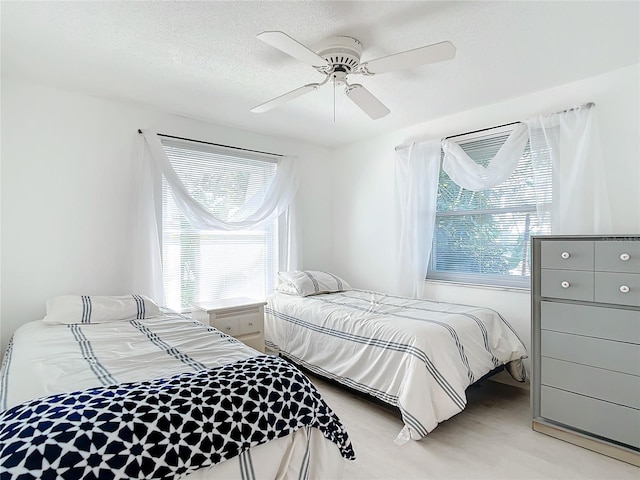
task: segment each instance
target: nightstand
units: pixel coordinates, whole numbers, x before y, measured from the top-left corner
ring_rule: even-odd
[[[264,328],[264,306],[267,302],[245,297],[193,303],[194,309],[192,313],[193,318],[214,327],[223,332],[240,340],[249,346],[263,353],[265,352]]]

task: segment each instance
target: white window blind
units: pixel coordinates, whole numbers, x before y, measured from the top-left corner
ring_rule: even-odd
[[[277,219],[253,230],[223,231],[200,231],[193,228],[177,208],[164,178],[162,192],[162,253],[165,300],[167,306],[179,311],[187,309],[193,301],[208,301],[243,296],[263,298],[273,290],[277,273],[278,259]],[[162,144],[175,171],[191,195],[208,208],[211,213],[226,221],[249,201],[253,195],[272,179],[276,172],[277,164],[269,158],[263,158],[258,154],[197,143],[162,138]]]
[[[537,160],[535,173],[532,165],[530,149],[528,144],[512,176],[503,183],[491,189],[474,192],[463,188],[453,182],[444,170],[440,170],[433,246],[427,278],[481,284],[528,287],[530,272],[530,236],[536,234],[550,234],[549,204],[537,206],[542,198],[550,202],[552,185],[551,162],[547,151],[541,154],[547,158]],[[485,167],[499,150],[512,131],[487,133],[457,142],[468,156]]]

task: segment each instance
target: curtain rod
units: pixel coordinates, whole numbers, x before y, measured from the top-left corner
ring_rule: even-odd
[[[499,125],[485,128],[453,135],[446,137],[443,138],[443,140],[454,138],[466,135],[468,135],[485,131],[504,127],[521,123],[522,122],[517,121]]]
[[[517,124],[523,122],[518,121],[504,124],[471,131],[449,136],[443,138],[443,140],[472,134],[504,127]],[[564,113],[582,108],[590,108],[596,105],[594,102],[588,102],[588,103],[563,110],[555,112],[553,114],[559,114]],[[403,144],[395,148],[396,151],[409,146],[409,144]]]
[[[268,152],[260,151],[222,144],[191,139],[188,138],[169,135],[167,134],[157,133],[156,135],[168,138],[183,140],[199,143],[222,147],[227,148],[244,151],[280,157],[282,157],[285,155]],[[142,130],[138,128],[138,133],[142,135]]]

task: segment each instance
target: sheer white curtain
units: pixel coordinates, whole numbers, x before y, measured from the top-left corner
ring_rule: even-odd
[[[422,296],[429,260],[434,229],[441,150],[440,140],[422,141],[397,150],[396,159],[396,182],[401,218],[401,230],[399,256],[399,294],[418,298]]]
[[[300,237],[301,233],[297,221],[297,210],[296,203],[292,202],[286,210],[279,216],[278,227],[278,240],[279,254],[278,258],[280,271],[289,271],[296,270],[301,266],[302,252]]]
[[[218,218],[191,196],[175,172],[158,137],[155,133],[143,130],[138,145],[139,177],[137,183],[138,187],[138,206],[134,232],[133,287],[134,291],[147,295],[163,305],[162,269],[159,230],[161,195],[161,174],[165,177],[180,211],[194,228],[202,230],[241,230],[259,226],[279,216],[279,234],[283,236],[284,251],[280,250],[280,269],[285,270],[298,268],[297,228],[293,201],[299,185],[295,162],[292,158],[283,157],[279,159],[277,172],[272,181],[249,199],[245,205],[229,219],[225,220]]]
[[[486,167],[477,163],[464,152],[459,144],[450,139],[442,140],[442,147],[444,154],[443,169],[455,183],[466,189],[473,191],[478,191],[490,189],[502,183],[510,177],[516,169],[519,161],[523,153],[529,138],[528,130],[526,124],[518,124],[494,157]]]
[[[194,228],[202,230],[239,230],[259,226],[283,213],[290,205],[296,193],[299,184],[295,169],[295,161],[291,158],[283,157],[279,159],[277,172],[272,181],[259,191],[227,221],[218,218],[191,196],[184,185],[175,172],[170,162],[158,136],[154,133],[142,130],[142,134],[146,141],[155,164],[164,176],[173,194],[176,204],[181,212]]]
[[[536,116],[525,121],[529,130],[530,144],[534,173],[545,167],[539,163],[545,158],[551,158],[552,166],[552,198],[537,198],[539,205],[550,205],[551,219],[551,233],[556,234],[601,234],[612,233],[612,224],[608,197],[607,193],[604,160],[597,122],[596,110],[592,103],[563,112]],[[548,155],[540,154],[547,151]]]
[[[132,268],[131,291],[148,296],[160,304],[164,305],[164,291],[162,278],[161,235],[159,228],[161,221],[161,172],[155,167],[145,139],[139,134],[136,140],[136,158],[137,168],[135,182],[137,189],[136,207],[133,211],[133,220],[132,257],[130,261]]]

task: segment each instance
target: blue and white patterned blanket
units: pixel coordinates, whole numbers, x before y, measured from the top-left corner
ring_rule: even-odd
[[[303,427],[315,427],[336,444],[344,458],[354,460],[355,456],[345,429],[315,388],[301,372],[280,358],[272,356],[258,356],[216,368],[155,380],[121,384],[50,396],[23,403],[0,413],[0,479],[49,479],[171,479],[234,457],[252,447],[289,434]]]

